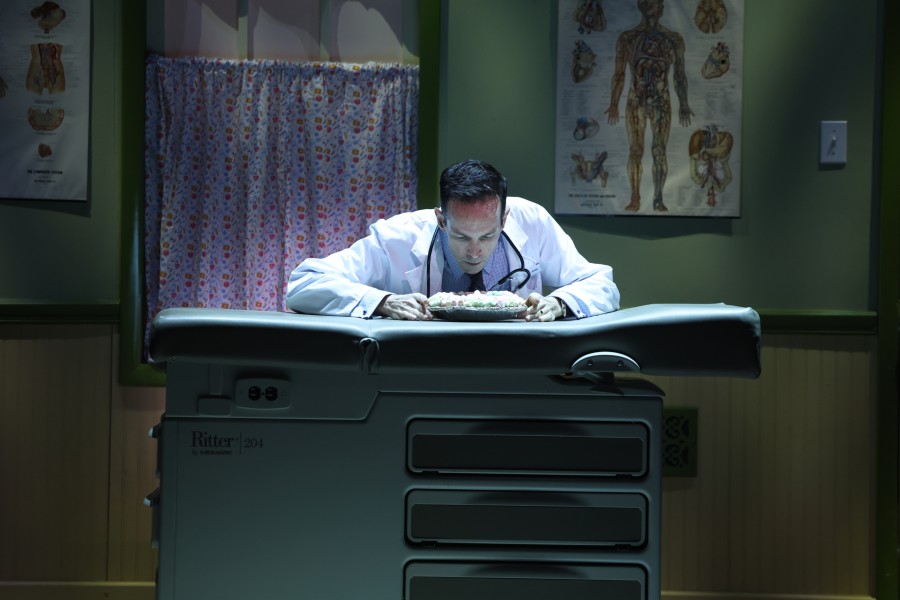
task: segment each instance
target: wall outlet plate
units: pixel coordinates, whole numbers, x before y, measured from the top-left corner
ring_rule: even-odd
[[[663,477],[695,477],[697,472],[698,414],[698,409],[694,407],[664,407],[662,433],[662,446],[663,452],[662,471]]]

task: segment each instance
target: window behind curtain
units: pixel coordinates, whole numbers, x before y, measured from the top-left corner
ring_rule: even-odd
[[[147,325],[165,307],[207,307],[285,311],[284,295],[288,274],[306,257],[328,255],[363,236],[371,222],[416,208],[418,66],[393,64],[293,63],[263,60],[222,60],[199,58],[167,58],[152,56],[146,65],[145,192],[145,256]]]

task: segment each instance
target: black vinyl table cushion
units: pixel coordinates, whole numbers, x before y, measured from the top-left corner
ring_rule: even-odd
[[[651,304],[582,319],[570,319],[547,323],[518,321],[479,322],[431,321],[397,321],[381,318],[367,319],[274,312],[197,308],[171,308],[162,310],[152,322],[149,356],[154,363],[174,361],[207,362],[246,362],[387,374],[415,372],[518,372],[564,374],[581,358],[596,352],[616,353],[629,358],[641,373],[652,375],[705,375],[756,378],[760,373],[760,320],[754,309],[723,304]]]

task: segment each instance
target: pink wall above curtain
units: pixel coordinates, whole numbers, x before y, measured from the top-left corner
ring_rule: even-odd
[[[208,307],[283,311],[287,276],[305,257],[326,255],[347,246],[364,235],[373,221],[416,208],[418,66],[390,64],[288,63],[273,61],[240,61],[191,58],[172,59],[150,56],[146,69],[145,190],[145,276],[148,322],[165,307]]]

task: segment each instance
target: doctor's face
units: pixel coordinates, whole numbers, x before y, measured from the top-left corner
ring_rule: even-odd
[[[498,244],[508,211],[501,216],[499,198],[494,196],[484,198],[475,202],[463,202],[451,199],[447,203],[446,212],[442,212],[440,208],[435,208],[438,224],[447,234],[451,252],[464,272],[471,275],[480,272]]]

